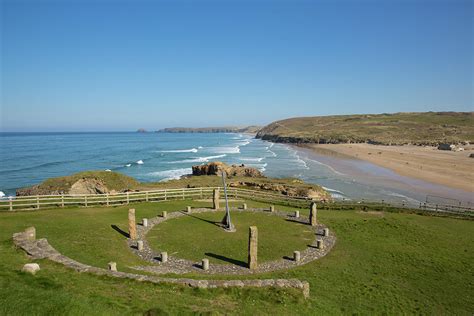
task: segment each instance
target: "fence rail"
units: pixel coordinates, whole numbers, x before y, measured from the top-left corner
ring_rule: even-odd
[[[224,193],[222,187],[200,187],[196,188],[167,189],[109,194],[54,195],[22,196],[13,198],[0,200],[0,211],[35,210],[49,208],[75,206],[89,207],[96,206],[108,206],[125,205],[130,203],[145,202],[153,202],[173,200],[200,199],[211,199],[213,194],[213,189],[221,189],[220,192],[222,199]],[[348,200],[323,203],[320,208],[339,209],[369,207],[380,209],[391,207],[415,209],[428,212],[450,213],[470,216],[474,216],[474,207],[446,204],[437,204],[424,202],[417,205],[409,204],[405,202],[395,203],[388,203],[382,200],[381,202],[357,201]],[[229,199],[245,199],[304,208],[309,206],[312,200],[308,198],[289,196],[277,193],[260,190],[255,190],[229,187],[227,191]]]

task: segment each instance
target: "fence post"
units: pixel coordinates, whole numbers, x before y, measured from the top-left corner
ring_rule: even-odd
[[[129,204],[129,192],[126,192],[126,203]]]
[[[203,189],[201,186],[200,191],[200,199],[203,199]]]
[[[64,196],[62,193],[61,198],[61,207],[64,208]]]
[[[146,202],[149,202],[149,198],[148,191],[146,193]]]
[[[235,199],[238,199],[238,193],[237,189],[234,189],[234,193]]]
[[[36,196],[37,202],[37,207],[35,208],[39,209],[40,207],[39,196]]]
[[[185,200],[185,190],[183,187],[182,192],[182,200]]]
[[[164,199],[166,202],[167,198],[167,191],[165,188],[164,195]]]
[[[84,196],[84,202],[86,208],[88,206],[87,195]]]
[[[9,197],[9,210],[12,211],[13,211],[13,202],[12,197]]]
[[[109,206],[109,195],[110,194],[106,193],[106,205]]]

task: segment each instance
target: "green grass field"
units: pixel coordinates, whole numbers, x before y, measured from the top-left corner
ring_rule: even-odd
[[[303,250],[314,241],[314,233],[308,226],[288,221],[283,218],[269,214],[244,212],[232,212],[231,218],[237,232],[231,233],[226,232],[214,223],[220,223],[223,217],[223,212],[216,213],[202,213],[168,220],[156,226],[148,233],[147,238],[152,248],[165,250],[179,257],[200,262],[202,258],[208,258],[211,263],[228,264],[232,261],[236,261],[242,265],[246,265],[248,253],[248,231],[250,226],[257,226],[259,238],[258,258],[259,262],[281,259],[284,255],[291,257],[295,250]]]
[[[472,315],[474,308],[474,292],[473,281],[474,253],[472,249],[474,222],[466,220],[425,216],[404,213],[319,210],[319,218],[338,236],[337,244],[326,257],[298,268],[255,276],[243,276],[239,278],[296,278],[308,281],[311,287],[311,297],[305,301],[300,291],[289,289],[221,289],[203,290],[171,285],[159,285],[78,273],[46,260],[39,260],[42,270],[34,276],[20,272],[22,265],[30,261],[22,251],[14,248],[11,238],[12,234],[33,225],[37,228],[37,238],[46,237],[56,249],[78,261],[104,268],[108,261],[116,261],[120,271],[133,271],[130,266],[145,264],[127,249],[125,238],[119,231],[126,230],[128,206],[110,208],[85,208],[57,209],[32,212],[0,213],[0,315],[33,315],[37,314],[60,315],[69,314],[74,315],[149,314],[147,315],[204,313],[225,314],[443,314]],[[146,203],[135,205],[138,221],[143,217],[151,218],[165,210],[169,212],[181,209],[190,204],[194,206],[210,206],[205,202],[175,201],[164,203]],[[248,202],[249,206],[263,206],[257,203]],[[199,274],[185,276],[199,278]]]

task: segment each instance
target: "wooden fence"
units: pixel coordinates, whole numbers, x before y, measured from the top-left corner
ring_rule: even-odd
[[[97,206],[109,206],[124,205],[132,203],[145,202],[153,202],[173,200],[180,200],[211,199],[213,194],[213,190],[219,188],[222,199],[225,192],[222,187],[200,187],[198,188],[166,189],[147,191],[130,192],[113,194],[56,195],[21,196],[12,198],[5,198],[0,200],[0,211],[36,210],[50,208],[76,206],[88,207]],[[347,200],[349,201],[338,201],[320,204],[320,208],[329,209],[350,209],[368,207],[376,209],[383,209],[389,207],[416,209],[428,212],[439,212],[459,214],[470,216],[474,216],[474,208],[455,205],[421,203],[418,205],[409,204],[404,202],[396,203],[361,201]],[[239,199],[259,201],[274,204],[286,205],[303,208],[309,207],[312,200],[308,198],[298,197],[294,197],[272,192],[260,190],[254,190],[239,188],[228,188],[227,191],[229,199]]]

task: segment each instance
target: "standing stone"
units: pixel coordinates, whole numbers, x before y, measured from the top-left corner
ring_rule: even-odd
[[[116,262],[109,262],[108,265],[109,270],[112,271],[117,272],[117,267]]]
[[[209,259],[205,259],[207,258],[203,259],[202,260],[202,269],[206,271],[209,270]]]
[[[310,216],[310,222],[311,226],[317,226],[317,207],[315,202],[313,202],[311,203]]]
[[[161,252],[161,261],[162,263],[166,263],[168,260],[168,256],[167,252]]]
[[[299,211],[295,211],[294,213],[294,217],[297,218],[301,217],[300,216],[300,215]]]
[[[317,245],[316,245],[318,249],[323,250],[324,248],[324,244],[323,240],[318,239],[317,241]]]
[[[270,208],[270,212],[274,213],[273,212],[275,211],[275,209],[274,205],[271,205]]]
[[[242,207],[243,210],[247,210],[247,205],[245,202]]]
[[[323,236],[327,237],[328,235],[329,237],[329,228],[324,228],[323,232]]]
[[[293,255],[294,259],[295,262],[299,262],[301,260],[301,256],[300,251],[294,251]]]
[[[148,227],[148,219],[144,218],[142,221],[143,228],[144,227]]]
[[[28,240],[32,241],[36,240],[36,231],[35,227],[29,227],[25,229],[25,233]]]
[[[128,217],[129,229],[129,235],[130,239],[135,240],[137,237],[136,224],[135,213],[135,209],[129,209]]]
[[[187,213],[191,213],[191,206],[187,206],[186,211]]]
[[[217,210],[221,207],[219,206],[220,202],[219,189],[214,189],[213,194],[213,209],[215,210]]]
[[[137,241],[137,247],[138,251],[143,251],[144,246],[144,242],[142,240],[138,240],[140,241]]]
[[[34,275],[38,270],[39,272],[40,268],[39,264],[35,263],[27,263],[29,264],[25,264],[22,269],[23,272],[26,272]]]
[[[256,226],[250,226],[249,229],[249,237],[248,258],[248,265],[249,269],[253,270],[257,268],[257,260],[258,240],[258,230]]]
[[[162,213],[162,217],[165,218],[167,217],[167,211],[163,211]]]

